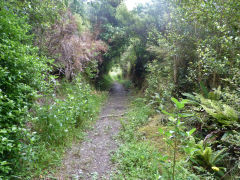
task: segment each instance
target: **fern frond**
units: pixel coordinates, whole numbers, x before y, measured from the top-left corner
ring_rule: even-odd
[[[217,165],[219,161],[221,161],[226,155],[227,157],[227,153],[223,153],[226,151],[226,148],[223,149],[214,153],[214,156],[212,156],[212,160],[211,161],[213,162],[210,162],[214,165]]]
[[[203,96],[199,95],[198,96],[201,101],[201,105],[206,112],[211,116],[215,118],[218,122],[224,125],[230,125],[236,121],[238,120],[238,115],[236,111],[231,107],[228,105],[224,104],[220,101],[216,101],[204,98]]]

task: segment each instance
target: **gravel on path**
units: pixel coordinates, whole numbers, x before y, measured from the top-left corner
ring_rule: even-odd
[[[94,126],[93,129],[88,132],[86,138],[83,143],[73,145],[73,147],[67,152],[63,161],[63,165],[59,171],[57,175],[57,179],[62,180],[73,179],[93,180],[98,179],[110,179],[110,175],[114,170],[114,166],[111,161],[111,154],[116,151],[118,146],[115,137],[119,133],[121,126],[120,119],[126,111],[127,105],[127,94],[123,86],[118,83],[114,83],[109,93],[110,93],[109,99],[103,108],[99,119]]]

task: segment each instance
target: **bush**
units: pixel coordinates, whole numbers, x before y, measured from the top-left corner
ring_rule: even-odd
[[[171,80],[171,74],[168,65],[165,65],[160,63],[156,61],[152,61],[154,62],[148,64],[148,68],[147,69],[148,73],[146,79],[147,83],[147,87],[145,91],[145,95],[149,101],[155,104],[157,108],[160,104],[164,104],[169,101],[174,89],[174,85]],[[156,95],[157,93],[157,97]]]
[[[25,15],[20,17],[15,14],[12,8],[9,4],[1,2],[0,5],[0,49],[1,53],[0,60],[0,125],[0,137],[1,141],[0,148],[0,179],[14,173],[21,166],[18,166],[28,160],[28,153],[26,153],[30,147],[30,145],[32,138],[31,134],[27,128],[25,128],[26,118],[29,109],[32,105],[33,100],[37,97],[37,91],[42,91],[46,90],[47,84],[44,80],[49,69],[47,65],[50,61],[43,57],[38,57],[38,49],[31,46],[31,41],[32,37],[28,33],[31,28],[26,22],[27,18]]]
[[[98,86],[96,87],[102,90],[109,90],[111,87],[113,82],[114,82],[112,78],[111,79],[110,75],[106,74],[107,75],[103,75],[100,80],[99,78],[97,82],[97,84],[96,86]]]
[[[198,123],[196,123],[196,127],[202,127],[198,129],[198,134],[197,138],[204,139],[204,144],[208,143],[212,146],[206,148],[199,145],[198,149],[195,153],[195,157],[202,160],[200,163],[197,159],[194,163],[199,165],[201,164],[202,168],[196,170],[202,174],[206,174],[206,173],[214,175],[215,177],[219,176],[223,176],[227,178],[233,177],[237,177],[239,174],[237,169],[237,165],[239,162],[239,155],[240,144],[238,143],[240,138],[239,127],[239,119],[238,121],[239,112],[234,109],[239,109],[238,100],[238,95],[234,93],[230,93],[226,90],[222,90],[218,88],[206,94],[207,99],[201,95],[195,94],[195,96],[190,94],[184,93],[191,101],[193,106],[191,107],[192,111],[196,113]],[[224,148],[228,157],[223,159],[220,165],[222,166],[217,173],[211,168],[209,164],[216,165],[212,161],[219,150],[223,150]],[[184,123],[188,123],[194,119],[189,119]],[[218,158],[222,156],[219,154]],[[206,155],[206,157],[202,157]]]
[[[79,76],[74,83],[62,85],[66,86],[59,90],[64,91],[64,95],[60,93],[60,97],[54,97],[49,99],[43,106],[40,103],[36,108],[36,114],[37,116],[34,121],[34,128],[38,133],[41,137],[41,141],[46,142],[52,145],[57,145],[65,143],[66,139],[72,131],[76,128],[82,127],[85,122],[93,121],[98,114],[99,108],[101,102],[104,97],[99,97],[99,95],[94,92],[89,85],[82,80]]]
[[[43,95],[48,96],[53,93],[53,88],[56,88],[56,77],[50,75],[51,68],[53,61],[39,55],[45,53],[37,48],[32,46],[33,41],[41,47],[46,41],[50,42],[52,37],[52,31],[43,31],[52,28],[58,36],[58,29],[54,28],[54,18],[59,20],[60,12],[64,14],[64,4],[60,1],[52,2],[48,1],[40,2],[35,1],[27,2],[22,2],[14,0],[10,2],[4,1],[0,1],[0,49],[1,53],[0,58],[0,178],[7,179],[28,178],[29,172],[35,170],[40,172],[44,169],[54,164],[59,163],[61,153],[66,145],[74,139],[76,130],[83,126],[84,122],[91,122],[96,116],[100,106],[100,102],[103,100],[83,79],[79,78],[72,84],[65,85],[63,96],[59,97],[55,97],[42,98]],[[106,50],[105,44],[100,41],[96,42],[90,33],[85,35],[91,43],[82,48],[78,46],[81,50],[91,49],[93,40],[95,42],[94,47],[90,52],[86,51],[90,58],[98,56],[97,52]],[[87,75],[96,75],[97,64],[94,60],[88,70]],[[66,43],[59,43],[62,45],[68,46],[71,39],[70,47],[76,42],[70,32],[71,38],[65,38]],[[42,16],[41,12],[47,12],[48,16]],[[35,38],[31,34],[33,31],[37,34]],[[63,26],[59,26],[60,30],[65,30]],[[67,27],[71,27],[71,22],[69,22]],[[53,49],[57,46],[50,44]],[[36,100],[40,103],[35,105]],[[80,36],[78,36],[78,41],[80,41]],[[89,62],[92,59],[87,58]],[[33,172],[30,176],[35,175]],[[33,24],[33,28],[29,25]],[[71,20],[75,23],[74,19]],[[78,53],[78,59],[80,58]]]
[[[62,82],[60,88],[59,86],[57,90],[57,94],[53,97],[49,97],[45,99],[43,104],[39,103],[34,107],[34,111],[32,123],[32,128],[36,133],[35,137],[37,139],[33,145],[35,156],[32,158],[36,160],[30,164],[28,168],[34,170],[35,174],[32,174],[35,176],[40,174],[40,172],[42,176],[46,169],[60,165],[61,158],[65,148],[70,145],[76,139],[83,138],[85,129],[91,125],[97,117],[100,110],[101,105],[103,101],[106,97],[104,93],[98,93],[91,88],[89,84],[84,81],[84,79],[79,76],[72,83],[66,82]]]

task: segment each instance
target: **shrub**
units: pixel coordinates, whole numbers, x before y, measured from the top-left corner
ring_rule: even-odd
[[[71,12],[67,11],[61,16],[60,20],[53,25],[49,30],[45,32],[44,36],[46,37],[46,41],[44,44],[40,44],[41,46],[45,46],[47,51],[49,55],[55,59],[55,63],[59,67],[56,70],[65,75],[66,79],[71,80],[80,72],[83,72],[88,65],[92,66],[92,70],[97,72],[95,67],[103,61],[102,56],[108,49],[107,45],[101,40],[97,40],[94,34],[89,31],[79,32],[78,26],[82,24],[76,20],[76,16],[73,16]],[[86,70],[89,71],[89,68]]]
[[[238,121],[239,112],[235,110],[239,108],[238,101],[238,95],[235,93],[230,93],[226,90],[222,90],[218,88],[206,94],[207,99],[201,95],[197,94],[193,95],[185,93],[183,95],[189,98],[193,106],[192,109],[198,117],[197,119],[198,121],[197,125],[198,129],[198,138],[203,139],[205,144],[210,142],[211,146],[207,147],[200,143],[197,145],[197,149],[194,156],[202,160],[197,164],[200,165],[201,163],[202,168],[195,168],[202,174],[206,174],[206,173],[214,175],[214,171],[209,164],[211,163],[214,168],[214,163],[219,165],[211,160],[220,152],[219,158],[227,154],[228,158],[223,159],[220,165],[225,166],[220,168],[218,172],[215,172],[215,176],[218,175],[228,178],[231,176],[235,177],[240,174],[237,172],[237,165],[235,165],[239,163],[239,151],[240,147],[239,140],[239,119]],[[221,153],[220,149],[224,149],[225,151]],[[188,119],[186,122],[194,120],[192,119]],[[199,160],[196,160],[195,163],[196,165]],[[227,172],[225,175],[223,169]]]
[[[201,166],[208,171],[212,173],[214,172],[218,175],[224,176],[223,170],[225,169],[223,167],[219,167],[219,165],[223,165],[221,164],[225,156],[227,156],[227,153],[225,153],[226,149],[223,149],[219,151],[213,151],[211,147],[207,146],[204,146],[203,141],[201,141],[197,144],[196,145],[196,149],[193,155],[190,159],[195,165]]]
[[[34,121],[34,129],[37,131],[41,138],[41,141],[46,142],[53,145],[57,145],[65,143],[67,138],[69,137],[69,133],[72,133],[75,128],[81,127],[86,122],[93,121],[97,115],[99,111],[99,106],[102,101],[104,97],[99,97],[91,88],[89,84],[85,83],[82,78],[78,77],[73,83],[68,83],[59,91],[64,91],[64,95],[60,94],[61,97],[57,97],[49,98],[47,102],[43,105],[40,104],[36,106],[36,114],[37,116]]]
[[[146,78],[147,83],[147,87],[145,91],[145,96],[153,103],[158,107],[160,104],[164,104],[169,101],[170,98],[174,89],[174,86],[172,82],[168,65],[163,64],[156,61],[152,61],[154,62],[148,64],[148,72],[149,72]],[[155,95],[157,94],[158,96]]]
[[[223,125],[230,125],[237,121],[238,121],[238,115],[236,111],[231,107],[228,105],[224,104],[219,101],[209,100],[211,99],[206,99],[201,96],[199,96],[201,101],[201,105],[206,112],[217,120],[217,122],[218,122]]]
[[[66,148],[70,146],[74,140],[83,139],[85,130],[92,124],[98,115],[102,103],[105,98],[105,93],[99,93],[92,89],[88,83],[80,76],[71,83],[62,81],[57,89],[57,93],[52,96],[47,96],[38,100],[33,109],[31,115],[31,120],[28,121],[31,126],[31,130],[35,132],[33,137],[35,140],[31,145],[33,153],[32,159],[23,165],[24,169],[22,172],[21,177],[30,178],[45,174],[50,169],[60,165],[63,154]],[[29,174],[29,170],[34,173]]]
[[[19,16],[15,14],[12,7],[8,3],[0,2],[0,49],[1,53],[0,60],[0,125],[0,137],[1,141],[0,148],[0,178],[5,177],[19,169],[19,164],[29,160],[28,154],[26,149],[30,148],[29,143],[31,140],[31,134],[27,128],[23,128],[26,122],[26,117],[29,109],[32,105],[33,100],[37,97],[37,91],[42,91],[46,90],[46,74],[49,70],[47,63],[51,62],[43,57],[38,57],[38,49],[31,46],[31,41],[32,37],[28,33],[31,28],[26,22],[27,18],[26,16]]]

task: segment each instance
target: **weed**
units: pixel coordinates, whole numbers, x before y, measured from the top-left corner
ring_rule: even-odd
[[[113,161],[118,165],[117,177],[119,177],[116,179],[157,179],[159,176],[159,154],[156,149],[149,144],[145,142],[131,142],[125,144],[121,146],[117,152],[113,157]]]
[[[172,174],[171,178],[174,180],[176,179],[176,161],[177,163],[176,155],[178,150],[179,150],[178,146],[178,141],[183,138],[186,140],[195,132],[196,128],[193,129],[186,133],[185,134],[183,123],[181,122],[181,118],[186,117],[192,116],[193,115],[189,114],[180,113],[180,109],[181,111],[185,106],[186,103],[188,103],[188,100],[186,100],[178,101],[177,99],[173,98],[170,99],[175,103],[176,109],[176,113],[171,113],[164,111],[166,110],[161,110],[163,113],[169,116],[169,121],[170,125],[174,127],[174,129],[169,131],[165,131],[165,132],[161,129],[159,129],[160,134],[164,134],[166,137],[166,142],[171,146],[173,150],[172,163]],[[189,148],[190,154],[193,150]]]
[[[145,105],[144,100],[141,98],[137,98],[137,99],[133,101],[129,111],[126,116],[126,118],[123,118],[121,122],[122,124],[122,130],[120,133],[120,137],[125,141],[131,141],[134,139],[136,140],[138,136],[136,132],[136,129],[148,122],[148,118],[152,112],[151,108],[150,107]]]
[[[33,161],[27,165],[28,172],[24,172],[22,176],[26,177],[44,175],[50,168],[58,166],[61,164],[61,160],[66,148],[70,146],[75,139],[82,139],[85,133],[84,132],[94,121],[98,115],[102,103],[106,96],[104,93],[96,93],[82,78],[78,77],[73,83],[62,83],[58,90],[58,94],[45,100],[45,104],[39,104],[35,105],[35,109],[33,112],[32,116],[34,116],[33,120],[31,121],[32,129],[35,133],[35,140],[33,148]],[[31,175],[28,174],[29,170],[34,171]]]
[[[144,141],[140,143],[140,133],[136,130],[148,122],[148,119],[152,112],[151,108],[144,103],[144,99],[138,98],[134,101],[133,101],[129,111],[122,121],[122,130],[120,133],[120,138],[125,142],[113,156],[113,160],[117,165],[118,170],[114,176],[114,179],[156,179],[160,176],[159,173],[159,159],[160,155],[155,147],[148,142]]]

